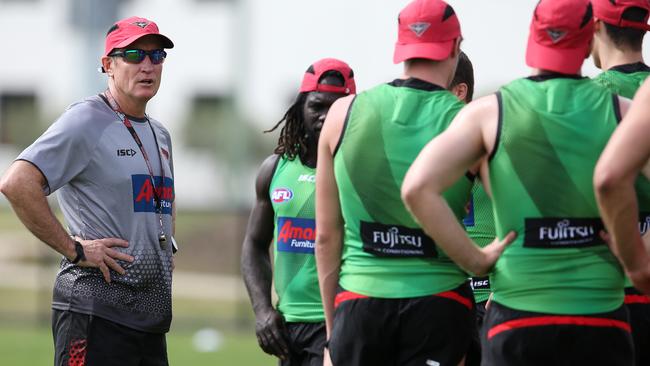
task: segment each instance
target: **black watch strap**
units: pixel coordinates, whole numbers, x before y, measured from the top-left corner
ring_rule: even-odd
[[[76,264],[86,259],[83,247],[79,241],[75,241],[75,248],[76,256],[71,262],[72,264]]]

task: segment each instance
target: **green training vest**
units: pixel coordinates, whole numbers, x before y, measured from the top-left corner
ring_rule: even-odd
[[[484,247],[491,243],[496,237],[494,222],[492,203],[490,198],[485,191],[482,184],[479,180],[475,180],[472,190],[471,199],[467,216],[463,219],[463,223],[470,238],[481,247]],[[487,301],[491,292],[490,289],[488,277],[472,278],[472,288],[474,293],[475,301],[480,302]]]
[[[424,146],[434,137],[443,132],[463,105],[449,92],[432,84],[409,78],[378,86],[358,95],[351,105],[342,138],[334,159],[334,166],[345,227],[340,283],[344,289],[373,297],[388,298],[405,298],[429,295],[455,288],[467,280],[467,274],[449,259],[420,228],[402,203],[400,190],[405,173]],[[444,195],[459,220],[464,216],[464,207],[470,197],[471,181],[464,176]]]
[[[623,299],[623,272],[617,261],[598,235],[602,227],[593,189],[593,174],[595,165],[617,123],[616,113],[612,94],[597,85],[590,79],[553,78],[538,82],[527,79],[516,80],[501,89],[499,94],[500,126],[496,152],[489,165],[497,234],[502,239],[511,229],[517,232],[517,239],[506,249],[497,263],[490,279],[495,301],[514,309],[557,314],[587,314],[611,311],[621,306]]]
[[[273,208],[275,225],[274,236],[274,279],[278,302],[277,308],[288,322],[319,322],[324,320],[324,315],[319,288],[314,251],[316,233],[315,224],[315,169],[303,165],[298,157],[291,161],[283,156],[279,160],[272,179],[269,192]]]
[[[602,86],[615,93],[627,98],[632,99],[638,89],[643,83],[650,73],[647,66],[639,63],[640,64],[624,65],[620,66],[601,73],[594,80]],[[640,213],[639,216],[639,227],[642,234],[646,232],[650,227],[650,182],[644,175],[640,174],[636,180],[635,185]],[[626,276],[626,287],[633,287],[631,282]]]
[[[639,87],[643,84],[649,73],[648,71],[640,71],[629,73],[613,70],[610,70],[603,72],[594,78],[597,83],[612,92],[627,98],[632,99]]]

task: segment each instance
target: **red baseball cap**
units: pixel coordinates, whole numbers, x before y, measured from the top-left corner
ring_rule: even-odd
[[[109,30],[106,36],[104,57],[108,55],[114,48],[123,48],[134,42],[144,36],[153,34],[159,36],[162,42],[164,48],[173,48],[174,46],[173,42],[167,37],[161,34],[160,33],[157,25],[152,21],[145,18],[137,17],[133,16],[116,22]]]
[[[304,75],[299,92],[310,92],[314,91],[323,92],[328,92],[348,94],[356,94],[356,86],[353,71],[348,64],[340,60],[332,58],[325,58],[316,62],[309,66]],[[340,73],[344,80],[344,86],[338,86],[319,83],[322,76],[329,71],[336,71]]]
[[[593,36],[594,26],[592,6],[589,0],[541,0],[535,9],[530,27],[526,57],[526,62],[528,66],[557,72],[565,74],[578,74],[586,57],[588,57]]]
[[[398,39],[395,46],[394,60],[396,64],[408,59],[417,58],[436,60],[445,60],[451,53],[456,39],[461,36],[460,24],[453,8],[442,0],[414,0],[401,11],[398,17]]]
[[[650,25],[648,25],[648,20],[650,13],[650,0],[592,0],[595,17],[604,22],[615,26],[639,29],[641,30],[650,31]],[[623,18],[623,14],[627,9],[633,7],[644,9],[649,13],[647,13],[643,22],[632,21]]]

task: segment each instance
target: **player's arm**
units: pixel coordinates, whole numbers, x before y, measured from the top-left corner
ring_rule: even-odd
[[[490,270],[507,244],[514,239],[514,233],[509,233],[503,241],[498,240],[482,249],[474,244],[456,218],[441,194],[459,179],[471,168],[475,167],[486,156],[494,144],[498,114],[498,105],[496,96],[492,95],[477,100],[462,109],[447,130],[427,144],[411,166],[405,177],[402,187],[402,197],[407,207],[429,236],[460,266],[474,275],[483,275]]]
[[[342,248],[343,230],[343,223],[337,186],[334,173],[333,155],[339,141],[349,107],[353,97],[349,96],[337,100],[330,109],[324,124],[319,141],[317,170],[316,175],[316,224],[317,232],[315,253],[321,294],[326,321],[327,336],[329,340],[332,325],[334,312],[334,300],[339,279]]]
[[[647,138],[650,127],[650,81],[646,81],[638,91],[633,102],[623,120],[612,135],[597,164],[594,176],[594,182],[597,199],[603,221],[613,240],[614,252],[618,255],[635,287],[650,295],[650,257],[643,244],[638,227],[638,205],[634,185],[636,178],[648,163],[650,156],[650,145]],[[623,104],[620,112],[624,113]]]
[[[77,255],[75,248],[75,242],[66,231],[53,213],[43,190],[47,183],[41,171],[30,162],[19,160],[13,163],[0,181],[0,191],[5,195],[21,222],[39,239],[70,260],[74,259]],[[133,257],[117,251],[111,247],[128,247],[128,242],[115,238],[107,238],[95,240],[79,240],[84,250],[85,260],[80,261],[77,265],[88,267],[98,267],[102,273],[106,281],[110,282],[110,268],[123,275],[125,271],[115,260],[133,261]]]
[[[250,215],[242,248],[241,261],[241,269],[243,277],[256,318],[256,333],[259,345],[266,352],[284,359],[288,356],[287,333],[282,315],[272,306],[272,268],[270,252],[274,229],[274,214],[269,191],[271,182],[279,157],[278,155],[270,155],[262,164],[259,170],[255,185],[256,199]]]

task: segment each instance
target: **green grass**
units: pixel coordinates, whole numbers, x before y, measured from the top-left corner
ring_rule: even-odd
[[[277,365],[276,359],[265,354],[260,350],[254,335],[252,314],[248,304],[179,298],[174,300],[174,318],[171,330],[167,337],[170,365],[270,365]],[[0,288],[0,296],[3,300],[0,304],[0,365],[17,366],[50,365],[53,361],[53,342],[49,325],[50,317],[51,290],[35,291],[27,289],[18,289]],[[203,353],[196,350],[193,344],[193,337],[198,330],[207,327],[218,329],[222,336],[222,347],[216,352]]]
[[[252,312],[247,299],[233,302],[175,297],[173,301],[174,317],[171,330],[167,337],[170,364],[182,366],[198,365],[269,366],[277,364],[277,359],[262,352],[257,344],[254,333]],[[26,288],[0,287],[0,366],[52,365],[53,361],[53,344],[50,325],[50,310],[54,272],[59,256],[36,239],[23,227],[11,210],[0,208],[0,231],[12,242],[2,242],[7,246],[30,246],[29,250],[19,251],[16,258],[8,259],[32,263],[41,263],[45,266],[40,280],[43,290]],[[220,273],[233,274],[237,272],[239,237],[233,226],[239,228],[240,220],[232,215],[208,212],[182,212],[177,223],[177,233],[184,245],[177,262],[177,269],[213,273],[218,269],[229,268]],[[222,347],[216,352],[203,353],[196,350],[193,344],[193,337],[198,330],[207,327],[218,329],[222,335]],[[197,239],[206,236],[204,245],[197,245]],[[230,236],[220,237],[229,233],[223,228],[231,228]]]
[[[270,365],[276,365],[276,359],[263,353],[257,346],[254,335],[248,333],[232,332],[223,332],[223,345],[217,352],[202,353],[195,350],[192,341],[194,333],[186,331],[178,332],[173,331],[168,334],[167,340],[170,365]],[[1,364],[15,366],[50,365],[53,361],[53,345],[50,328],[29,326],[22,327],[14,326],[6,327],[2,326],[0,330],[0,346]]]

